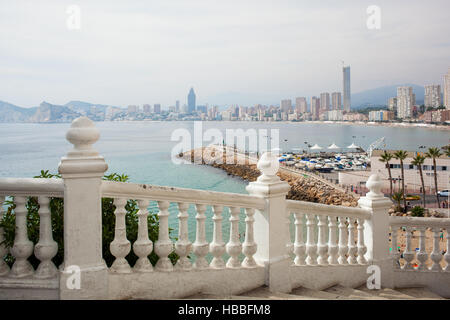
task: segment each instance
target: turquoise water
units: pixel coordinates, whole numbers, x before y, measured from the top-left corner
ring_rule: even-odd
[[[176,165],[171,162],[171,151],[177,142],[170,141],[171,134],[175,129],[184,128],[193,133],[194,122],[100,122],[96,124],[101,133],[101,138],[94,146],[105,158],[109,166],[108,172],[125,173],[129,175],[132,182],[227,192],[245,193],[246,182],[238,178],[231,177],[219,169],[192,164]],[[334,142],[340,146],[347,146],[353,142],[365,148],[380,137],[386,137],[387,149],[419,150],[419,146],[442,146],[449,143],[449,132],[420,128],[398,128],[375,126],[367,126],[327,124],[289,123],[277,123],[273,124],[249,122],[203,122],[203,129],[216,128],[223,132],[227,129],[279,129],[280,147],[286,149],[305,146],[304,141],[325,147]],[[56,173],[59,161],[71,147],[65,139],[65,134],[71,124],[2,124],[0,126],[0,177],[31,177],[38,174],[42,168]],[[195,238],[195,211],[192,206],[189,211],[189,235],[192,242]],[[212,213],[210,207],[206,214],[207,241],[211,241],[213,224],[211,219]],[[177,234],[176,208],[172,203],[170,210],[169,224]],[[224,241],[228,240],[229,225],[224,219]],[[240,231],[242,235],[245,229],[244,223],[240,223]],[[228,219],[230,213],[225,209],[223,218]],[[156,210],[154,202],[149,210]],[[245,218],[241,213],[241,219]]]

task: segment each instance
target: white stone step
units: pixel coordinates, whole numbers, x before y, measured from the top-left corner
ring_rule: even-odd
[[[334,300],[339,298],[339,295],[323,291],[316,290],[303,287],[299,287],[292,290],[291,294],[296,295],[305,296],[320,299]]]
[[[341,299],[362,300],[385,300],[389,298],[382,297],[360,290],[342,286],[340,285],[336,285],[322,291],[333,294],[337,295],[339,296],[335,299]]]
[[[294,294],[290,294],[278,292],[270,292],[268,287],[264,286],[244,293],[240,296],[254,297],[259,299],[263,299],[286,300],[319,300],[322,298]]]
[[[423,299],[442,300],[448,300],[431,291],[427,288],[421,287],[416,287],[414,288],[396,288],[395,290],[399,292],[413,297],[416,299]]]
[[[395,300],[403,300],[416,299],[415,297],[390,288],[372,289],[374,290],[368,289],[365,285],[360,287],[359,286],[358,290],[365,292],[374,296]]]

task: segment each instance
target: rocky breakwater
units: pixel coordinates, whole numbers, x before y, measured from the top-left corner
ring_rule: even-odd
[[[357,206],[357,201],[352,195],[341,192],[315,179],[299,174],[283,172],[279,171],[277,175],[284,181],[288,182],[291,188],[286,199],[305,201],[333,205],[339,205],[353,207]],[[180,154],[179,156],[187,160],[198,164],[207,165],[224,170],[228,175],[240,177],[245,180],[250,182],[256,180],[261,174],[257,168],[255,163],[252,163],[247,159],[240,158],[242,163],[231,164],[230,161],[226,161],[226,152],[223,153],[223,159],[222,163],[217,163],[216,158],[216,152],[210,148],[204,147],[201,152],[198,150],[193,150],[189,153]]]

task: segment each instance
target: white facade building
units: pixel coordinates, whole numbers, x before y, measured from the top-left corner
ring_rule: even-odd
[[[450,111],[450,68],[449,68],[447,73],[444,77],[444,105],[448,111],[449,109]]]
[[[398,87],[397,90],[397,114],[398,118],[403,119],[412,117],[412,113],[413,107],[415,103],[415,94],[414,96],[412,87],[402,86],[404,87]]]
[[[431,107],[436,108],[442,105],[441,96],[441,89],[440,85],[427,85],[425,86],[425,90],[424,103],[425,107]]]

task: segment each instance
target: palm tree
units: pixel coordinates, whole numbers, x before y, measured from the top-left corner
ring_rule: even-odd
[[[393,196],[392,197],[393,200],[397,202],[397,206],[396,211],[401,212],[402,210],[401,205],[400,203],[403,198],[403,194],[400,190],[399,192],[394,192]]]
[[[392,198],[393,186],[391,171],[390,164],[389,162],[392,160],[393,156],[393,155],[388,152],[384,151],[379,160],[381,162],[386,163],[386,165],[385,165],[388,171],[389,178],[390,184],[390,195]]]
[[[438,193],[437,174],[436,162],[436,158],[438,158],[442,155],[440,152],[439,148],[434,147],[430,147],[425,155],[427,157],[432,159],[433,161],[434,178],[435,186],[435,190],[438,207],[440,208],[439,197]]]
[[[394,153],[394,158],[400,161],[401,170],[402,188],[404,208],[404,209],[406,213],[407,208],[406,201],[405,189],[404,178],[404,173],[403,160],[405,160],[407,156],[408,155],[406,151],[402,150],[399,150]]]
[[[414,160],[410,163],[418,167],[421,180],[422,188],[423,204],[424,209],[426,204],[425,202],[425,198],[426,196],[425,191],[425,187],[423,175],[422,166],[426,158],[423,156],[419,154],[418,154],[412,159]]]
[[[450,145],[448,145],[441,148],[444,150],[444,154],[448,157],[450,157]]]

